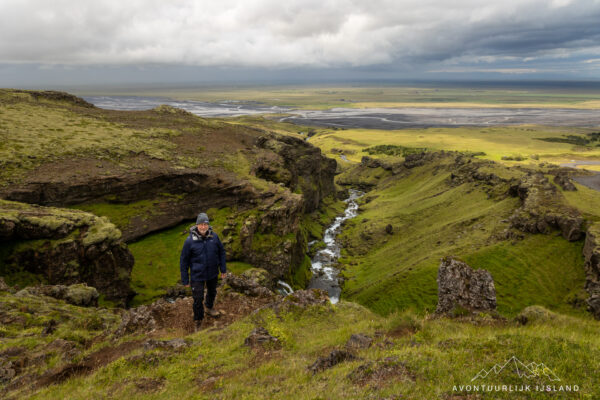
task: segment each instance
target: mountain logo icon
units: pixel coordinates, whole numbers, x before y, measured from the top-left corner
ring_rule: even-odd
[[[483,369],[476,374],[471,380],[472,382],[479,378],[484,379],[493,372],[496,376],[497,375],[504,371],[511,371],[517,374],[521,378],[531,379],[537,377],[545,377],[552,381],[561,381],[554,372],[543,363],[531,362],[527,364],[521,362],[517,357],[513,356],[505,361],[504,365],[496,364],[491,368],[489,370]]]

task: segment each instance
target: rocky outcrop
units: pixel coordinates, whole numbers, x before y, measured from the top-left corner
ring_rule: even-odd
[[[268,345],[275,346],[279,344],[279,340],[275,337],[269,334],[269,333],[266,329],[262,327],[258,327],[252,331],[248,337],[244,341],[244,345],[254,348],[268,346]]]
[[[282,298],[275,302],[268,305],[267,307],[273,309],[276,313],[285,312],[293,310],[304,310],[313,306],[328,306],[331,304],[327,292],[320,289],[309,289],[305,290],[299,290]]]
[[[136,332],[150,333],[155,331],[159,327],[159,323],[169,311],[173,307],[166,301],[161,299],[149,305],[144,305],[127,310],[122,316],[121,323],[115,332],[115,336],[119,337]],[[178,302],[186,300],[184,299],[177,299]]]
[[[267,297],[274,296],[273,288],[275,283],[273,277],[266,270],[254,268],[246,271],[240,275],[236,275],[230,274],[226,276],[225,281],[231,288],[237,292],[254,297]]]
[[[33,99],[38,100],[46,100],[64,102],[70,103],[81,107],[90,108],[94,108],[95,106],[81,98],[71,94],[65,92],[57,91],[41,91],[19,90],[14,90],[15,93],[21,93],[30,95]]]
[[[319,357],[313,364],[308,367],[308,369],[313,375],[324,370],[331,368],[336,365],[342,362],[347,361],[352,361],[358,358],[351,352],[347,350],[343,350],[335,349],[326,357]]]
[[[272,155],[268,167],[263,162],[256,165],[254,169],[256,175],[275,182],[285,184],[292,192],[301,191],[304,202],[304,212],[308,213],[317,209],[322,199],[336,193],[333,181],[337,165],[335,160],[325,157],[318,148],[297,137],[272,134],[266,134],[256,139],[255,144],[259,148],[271,150],[276,157]]]
[[[0,192],[0,196],[6,199],[32,204],[61,207],[79,204],[91,204],[104,203],[122,208],[129,206],[136,207],[136,202],[145,201],[144,211],[121,225],[124,241],[130,241],[154,231],[170,227],[187,220],[195,219],[198,212],[204,207],[208,208],[235,207],[243,210],[261,204],[265,197],[247,182],[221,176],[215,176],[200,172],[155,170],[116,176],[98,176],[81,181],[45,180],[3,188]]]
[[[577,189],[574,184],[571,178],[567,174],[563,173],[557,173],[554,177],[553,181],[557,184],[565,191],[576,191]]]
[[[233,215],[224,238],[230,240],[227,246],[229,259],[245,261],[266,269],[281,278],[286,278],[303,264],[307,244],[299,225],[303,215],[317,209],[325,197],[336,194],[333,179],[336,172],[336,161],[324,156],[318,148],[299,137],[279,134],[236,124],[210,123],[187,112],[166,106],[138,113],[119,113],[98,109],[73,96],[64,93],[21,91],[29,96],[11,95],[15,102],[27,97],[29,104],[43,98],[54,108],[65,108],[65,114],[73,113],[114,124],[113,129],[130,129],[144,131],[144,140],[160,142],[143,150],[122,153],[113,151],[112,142],[91,144],[87,152],[70,155],[44,154],[20,174],[9,172],[0,183],[0,198],[30,204],[59,207],[72,206],[109,217],[122,233],[121,241],[129,242],[152,232],[175,226],[186,220],[194,220],[198,212],[229,207]],[[0,226],[0,237],[10,236],[11,226]],[[74,249],[55,248],[54,256]],[[119,250],[102,248],[101,252]]]
[[[583,219],[577,210],[564,204],[561,195],[542,173],[536,172],[529,172],[521,178],[518,184],[514,185],[510,188],[510,194],[519,197],[522,202],[522,206],[514,212],[509,219],[511,226],[522,231],[532,233],[550,233],[552,229],[559,229],[563,237],[571,242],[583,238]]]
[[[460,308],[470,311],[494,311],[496,308],[496,295],[494,282],[490,273],[485,270],[474,270],[465,263],[454,258],[450,257],[446,257],[441,260],[438,272],[438,304],[436,309],[436,313],[441,314],[448,314]]]
[[[588,305],[590,310],[597,319],[600,319],[600,223],[595,223],[589,227],[586,233],[586,237],[583,252],[585,263],[586,281],[585,288],[590,296],[587,300]]]
[[[30,295],[39,296],[41,295],[55,298],[77,306],[97,306],[99,295],[97,290],[84,284],[74,284],[69,286],[61,285],[45,285],[28,287],[16,293],[16,296]]]
[[[132,293],[130,286],[130,275],[134,260],[132,255],[122,241],[120,231],[105,218],[101,218],[82,211],[35,206],[21,203],[0,200],[0,237],[7,241],[0,263],[0,274],[7,276],[24,272],[42,275],[49,284],[66,284],[85,283],[94,287],[108,299],[123,304]]]
[[[362,334],[352,334],[348,341],[346,342],[345,347],[352,350],[365,349],[370,347],[373,341],[372,337]]]

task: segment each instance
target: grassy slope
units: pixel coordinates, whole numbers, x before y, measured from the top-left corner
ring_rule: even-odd
[[[473,267],[489,269],[496,283],[499,311],[506,315],[514,315],[527,305],[538,304],[567,313],[583,313],[572,308],[567,302],[582,296],[584,277],[582,242],[569,242],[559,237],[544,235],[525,235],[525,240],[513,242],[494,240],[496,234],[509,226],[504,221],[520,203],[517,198],[490,198],[473,183],[466,183],[457,187],[451,187],[445,182],[450,173],[448,165],[444,166],[430,164],[414,169],[406,178],[392,178],[367,194],[372,200],[362,205],[360,215],[348,224],[342,236],[346,246],[341,260],[345,269],[344,274],[348,279],[345,283],[343,295],[346,299],[356,301],[379,313],[386,314],[398,309],[434,310],[437,302],[437,270],[440,258],[447,255],[453,255],[465,260]],[[392,224],[395,233],[391,236],[385,233],[386,224]],[[497,173],[507,172],[499,167]],[[357,174],[352,170],[346,174]]]
[[[600,394],[596,379],[596,367],[600,361],[600,339],[597,333],[598,323],[571,317],[549,314],[544,319],[522,326],[509,322],[493,322],[485,317],[474,324],[459,321],[422,319],[411,314],[396,314],[385,319],[353,303],[343,302],[333,307],[320,306],[276,316],[267,309],[219,330],[208,330],[189,336],[193,345],[179,353],[167,353],[161,358],[161,351],[139,349],[85,377],[76,377],[36,392],[32,399],[68,398],[73,399],[110,398],[151,399],[155,398],[204,399],[291,399],[387,398],[393,396],[415,399],[449,398],[459,393],[453,390],[453,386],[472,384],[471,379],[480,371],[515,356],[527,363],[532,361],[545,363],[561,380],[552,384],[579,385],[579,394],[554,393],[553,398],[597,398]],[[363,333],[375,338],[374,346],[358,351],[359,360],[343,362],[313,376],[307,368],[319,357],[328,355],[333,348],[341,348],[352,333]],[[264,327],[281,341],[281,349],[269,348],[264,351],[254,351],[243,345],[244,340],[256,325]],[[551,382],[539,378],[525,379],[512,374],[501,378],[489,377],[478,382],[482,384],[546,384]],[[480,397],[487,399],[548,398],[549,394],[532,391],[525,396],[509,392],[498,392]],[[156,355],[157,361],[147,365],[129,357],[142,354]],[[389,375],[371,375],[384,363],[395,367]],[[363,364],[362,383],[350,378]],[[160,383],[154,390],[149,390],[142,384],[152,379]]]

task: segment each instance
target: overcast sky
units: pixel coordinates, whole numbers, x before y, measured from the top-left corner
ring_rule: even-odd
[[[260,81],[362,79],[559,79],[600,80],[600,0],[305,0],[204,0],[0,0],[0,86],[163,82]]]

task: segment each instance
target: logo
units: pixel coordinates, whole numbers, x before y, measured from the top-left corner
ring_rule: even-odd
[[[518,377],[530,379],[537,377],[545,377],[552,381],[561,381],[554,372],[543,363],[532,362],[526,365],[513,355],[512,357],[505,361],[503,365],[496,364],[488,370],[483,369],[471,379],[471,382],[481,378],[482,379],[486,377],[493,372],[496,375],[508,370],[512,370]]]
[[[562,384],[560,378],[547,366],[543,362],[539,363],[534,361],[526,363],[523,362],[513,355],[513,356],[501,363],[497,363],[490,367],[481,369],[471,380],[472,384],[466,385],[453,385],[453,391],[458,392],[551,392],[579,392],[579,385]]]

